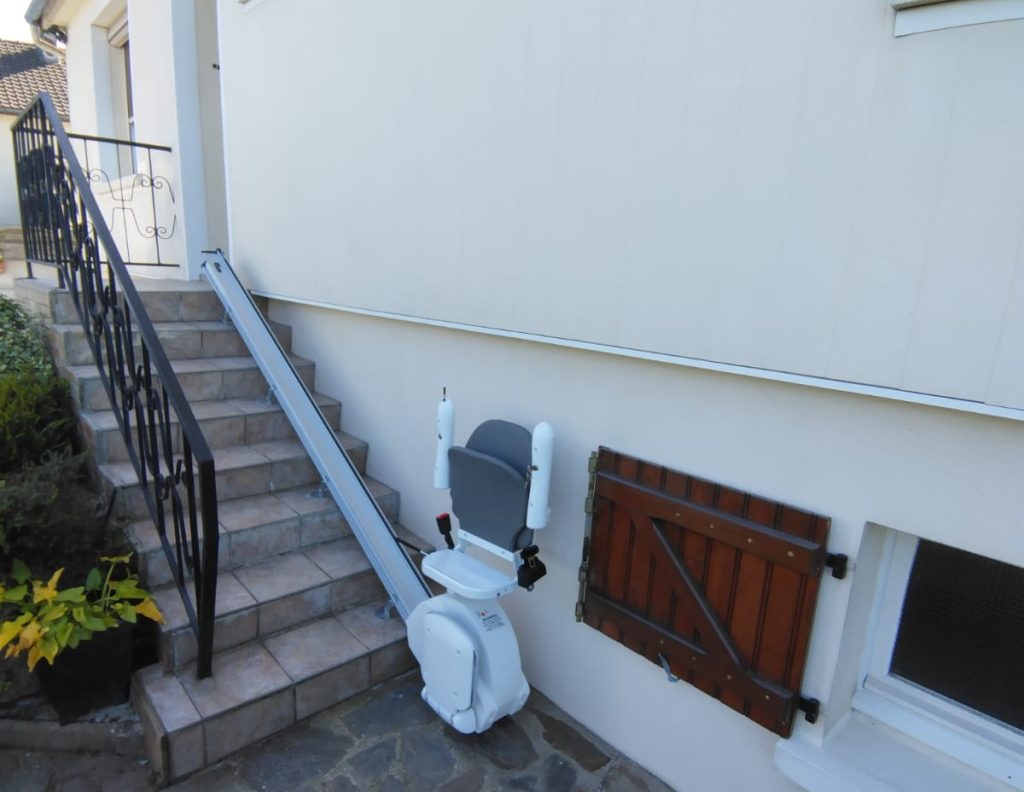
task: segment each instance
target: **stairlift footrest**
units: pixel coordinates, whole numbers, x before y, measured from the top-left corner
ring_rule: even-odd
[[[509,577],[480,561],[457,550],[439,550],[430,554],[423,560],[422,571],[428,577],[445,586],[447,590],[473,600],[489,599],[507,595],[517,588],[517,579]]]

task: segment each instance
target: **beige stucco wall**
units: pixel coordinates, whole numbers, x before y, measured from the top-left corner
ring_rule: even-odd
[[[661,669],[574,620],[590,452],[603,445],[832,517],[831,550],[857,556],[865,524],[869,521],[1024,565],[1023,522],[1016,498],[1024,471],[1024,424],[610,356],[274,302],[272,316],[295,327],[295,351],[317,361],[317,389],[343,400],[344,429],[370,441],[369,471],[401,490],[401,522],[438,545],[433,515],[450,507],[446,494],[431,489],[435,439],[434,418],[442,387],[447,387],[457,411],[456,441],[461,443],[481,420],[497,416],[528,426],[547,419],[556,429],[551,525],[537,537],[549,574],[532,593],[520,592],[503,601],[518,631],[528,680],[577,718],[680,790],[793,790],[772,764],[775,736],[685,684],[668,685]],[[853,573],[845,582],[823,577],[803,692],[830,704]],[[816,739],[835,723],[825,716],[813,727],[799,719],[796,733]],[[847,649],[859,657],[864,638]]]

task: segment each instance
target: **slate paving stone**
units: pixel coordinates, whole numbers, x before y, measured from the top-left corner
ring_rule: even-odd
[[[466,746],[498,768],[505,770],[523,770],[539,757],[528,735],[515,719],[506,717],[498,721],[489,729],[481,734],[464,735],[451,731],[452,738],[456,744]]]
[[[545,761],[544,768],[543,789],[549,792],[562,792],[576,788],[577,772],[569,760],[563,754],[551,754]]]
[[[357,792],[358,788],[347,776],[336,776],[323,782],[321,786],[322,792]]]
[[[356,738],[374,737],[402,729],[431,722],[437,717],[422,700],[420,693],[422,686],[418,674],[378,698],[371,699],[366,704],[343,717],[343,721]]]
[[[514,790],[517,792],[538,792],[539,788],[539,779],[534,776],[519,776],[506,779],[501,783],[501,790]]]
[[[390,775],[383,779],[378,788],[378,792],[406,792],[406,788],[405,784],[394,776]]]
[[[462,773],[444,784],[438,788],[438,792],[479,792],[483,787],[486,777],[484,773],[481,769],[475,768]]]
[[[543,739],[556,749],[571,757],[580,767],[590,772],[594,772],[605,766],[610,760],[609,756],[599,749],[576,729],[562,720],[541,711],[535,711],[534,714],[543,726]]]
[[[448,747],[448,742],[444,735],[437,731],[421,730],[407,730],[402,736],[401,747],[401,760],[404,777],[411,788],[432,790],[452,776],[454,758]]]
[[[396,755],[397,738],[392,737],[352,755],[348,762],[353,771],[352,776],[355,780],[366,782],[385,777],[389,772]]]
[[[602,792],[649,792],[650,788],[644,779],[634,773],[628,768],[620,765],[612,768],[604,778],[601,787]]]
[[[261,792],[291,792],[306,783],[321,776],[343,758],[352,746],[352,740],[322,729],[301,725],[270,738],[262,743],[263,750],[246,754],[242,767],[242,775],[252,789]]]

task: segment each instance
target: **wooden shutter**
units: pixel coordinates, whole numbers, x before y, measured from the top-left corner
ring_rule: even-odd
[[[800,699],[799,690],[809,639],[819,581],[825,561],[830,519],[602,448],[591,461],[591,531],[584,548],[579,619],[655,663],[666,662],[674,674],[774,732],[788,738]]]

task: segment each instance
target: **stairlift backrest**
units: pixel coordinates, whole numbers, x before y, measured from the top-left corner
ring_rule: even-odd
[[[531,433],[522,427],[502,420],[489,420],[480,425],[471,435],[465,448],[453,447],[449,450],[450,477],[452,509],[459,520],[460,533],[468,533],[504,550],[514,552],[531,544],[534,532],[525,528],[528,497],[527,475],[531,462]]]

